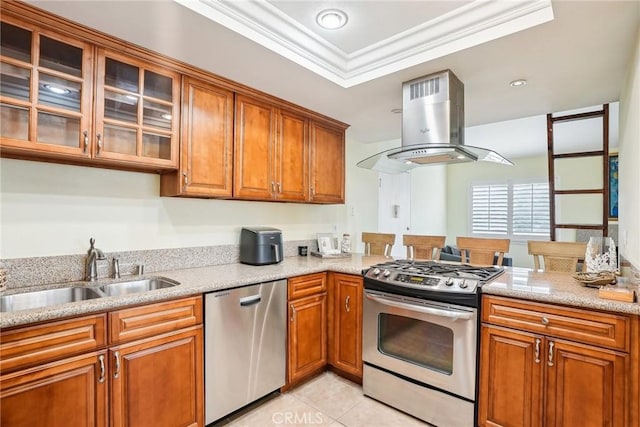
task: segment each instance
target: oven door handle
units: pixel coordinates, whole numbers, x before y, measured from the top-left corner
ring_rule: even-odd
[[[386,298],[365,293],[366,298],[385,305],[428,314],[436,315],[437,316],[450,318],[454,320],[462,319],[463,320],[471,320],[473,316],[473,313],[448,310],[423,306],[421,306],[400,302]]]

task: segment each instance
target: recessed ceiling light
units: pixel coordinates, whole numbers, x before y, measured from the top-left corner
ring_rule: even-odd
[[[527,80],[523,79],[518,79],[510,82],[510,86],[514,87],[518,87],[523,86],[527,84]]]
[[[345,26],[348,20],[346,13],[338,9],[327,9],[320,12],[316,17],[316,21],[322,28],[327,29],[337,29],[341,28]]]
[[[45,84],[44,87],[48,90],[56,94],[61,94],[61,95],[65,94],[65,95],[70,93],[71,91],[68,89],[53,85],[49,84]]]

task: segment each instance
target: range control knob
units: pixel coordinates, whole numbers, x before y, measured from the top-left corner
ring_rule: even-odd
[[[466,281],[465,280],[461,280],[459,284],[459,287],[462,289],[464,289],[468,287],[468,285]]]
[[[374,276],[378,276],[380,273],[381,272],[379,268],[374,268],[374,271],[373,269],[372,273]]]
[[[451,286],[455,283],[454,282],[453,278],[449,277],[448,277],[445,282],[445,285],[447,286]]]
[[[386,278],[390,276],[391,272],[390,270],[386,269],[385,269],[383,273],[383,277],[385,277]]]

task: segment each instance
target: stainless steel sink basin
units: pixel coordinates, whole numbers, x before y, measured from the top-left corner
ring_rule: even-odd
[[[95,290],[90,288],[78,287],[68,287],[64,288],[50,289],[40,291],[28,292],[9,295],[4,295],[0,297],[0,312],[9,312],[53,306],[71,302],[83,301],[98,298],[102,296]]]
[[[143,292],[159,289],[167,288],[179,285],[180,283],[164,277],[154,277],[150,278],[114,283],[102,286],[98,288],[100,292],[104,293],[104,296],[117,296]]]

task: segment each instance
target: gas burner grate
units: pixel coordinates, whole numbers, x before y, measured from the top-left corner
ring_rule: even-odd
[[[484,267],[465,264],[455,264],[441,263],[434,261],[395,260],[373,266],[375,268],[406,272],[407,273],[416,273],[426,275],[474,279],[486,282],[503,273],[504,269],[500,267],[492,267],[490,266]]]

